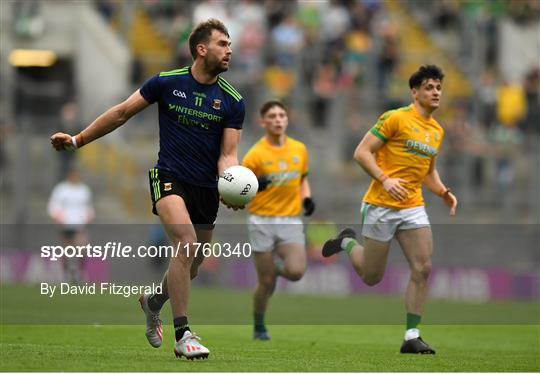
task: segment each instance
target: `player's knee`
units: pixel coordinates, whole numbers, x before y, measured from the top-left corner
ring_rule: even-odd
[[[276,279],[275,278],[273,275],[267,275],[259,278],[259,283],[262,288],[268,292],[271,292],[273,289],[274,288]]]
[[[186,256],[174,256],[176,257],[172,257],[170,261],[172,266],[181,267],[186,270],[189,270],[191,267],[194,259]]]
[[[423,261],[415,263],[412,267],[411,272],[411,277],[416,280],[427,280],[430,274],[432,269],[432,265],[431,261],[427,260],[429,261]]]
[[[195,249],[193,246],[188,247],[181,244],[174,247],[180,249],[172,256],[171,261],[176,264],[185,268],[193,268],[193,266],[195,259],[194,253]]]
[[[381,282],[383,278],[384,274],[382,273],[367,273],[363,274],[362,278],[365,284],[369,286],[374,286]]]
[[[287,271],[288,275],[287,279],[291,281],[299,281],[303,276],[305,272],[305,269],[299,268],[294,268]]]
[[[180,245],[183,249],[186,245],[186,243],[193,243],[197,242],[197,237],[195,233],[188,230],[182,230],[185,228],[181,225],[173,225],[169,227],[170,231],[170,237],[175,246],[179,243],[181,243]]]

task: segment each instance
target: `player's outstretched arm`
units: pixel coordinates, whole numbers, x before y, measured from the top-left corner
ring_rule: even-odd
[[[111,108],[101,115],[80,133],[74,136],[59,132],[51,136],[51,143],[57,151],[79,148],[111,132],[122,125],[134,115],[148,106],[149,104],[141,95],[138,89],[127,99],[123,102]]]
[[[370,132],[368,132],[361,141],[354,152],[354,159],[372,178],[382,183],[383,187],[389,194],[393,198],[397,200],[402,201],[406,199],[408,194],[406,189],[401,184],[407,182],[400,178],[391,178],[377,165],[374,153],[383,146],[384,142]]]
[[[424,179],[423,184],[433,193],[439,196],[443,199],[445,203],[450,209],[450,214],[451,216],[455,215],[458,203],[457,199],[450,189],[444,185],[440,178],[439,174],[436,167],[436,157],[434,157],[431,162],[430,167],[428,173]]]

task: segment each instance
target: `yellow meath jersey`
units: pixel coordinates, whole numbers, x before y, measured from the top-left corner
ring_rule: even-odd
[[[379,181],[373,179],[364,197],[364,202],[374,205],[394,209],[404,209],[424,205],[422,193],[422,183],[429,170],[431,159],[437,155],[445,132],[435,119],[426,119],[419,114],[413,104],[411,105],[384,113],[370,131],[385,143],[375,154],[377,164],[385,174],[392,178],[401,178],[407,182],[402,186],[408,190],[408,198],[404,201],[395,200],[386,192]]]
[[[263,191],[258,193],[247,208],[250,213],[262,216],[299,216],[303,207],[300,194],[300,186],[302,178],[307,175],[308,170],[307,161],[307,150],[304,144],[287,136],[283,146],[273,146],[263,137],[249,150],[242,161],[242,165],[249,168],[259,177],[268,177],[272,183]]]

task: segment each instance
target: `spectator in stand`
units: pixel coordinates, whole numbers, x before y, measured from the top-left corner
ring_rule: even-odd
[[[540,134],[540,67],[534,67],[529,70],[525,77],[524,88],[527,108],[526,115],[523,121],[523,128],[527,134]]]

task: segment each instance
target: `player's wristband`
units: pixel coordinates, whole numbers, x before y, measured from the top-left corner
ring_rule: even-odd
[[[441,190],[439,194],[440,197],[445,198],[450,194],[451,190],[450,188],[445,188]]]
[[[75,150],[76,149],[78,148],[77,141],[75,136],[72,136],[71,138],[71,142]]]
[[[378,179],[380,183],[384,183],[384,181],[386,181],[389,177],[389,176],[383,173],[384,174],[381,174],[378,178]]]
[[[81,132],[74,137],[76,142],[77,143],[76,148],[80,148],[85,145],[85,143],[83,137],[82,132]]]

